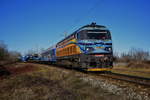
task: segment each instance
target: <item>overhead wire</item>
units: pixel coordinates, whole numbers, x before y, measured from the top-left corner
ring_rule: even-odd
[[[65,36],[66,36],[66,32],[70,32],[68,31],[73,30],[77,27],[75,26],[82,21],[83,21],[91,17],[91,19],[94,19],[94,15],[91,14],[96,10],[96,9],[100,3],[102,4],[104,1],[105,0],[97,0],[92,6],[92,7],[88,9],[90,10],[87,10],[85,14],[83,14],[85,15],[80,17],[76,19],[75,19],[71,25],[70,24],[68,29],[63,32],[65,32]],[[100,2],[100,1],[101,1],[101,2]]]

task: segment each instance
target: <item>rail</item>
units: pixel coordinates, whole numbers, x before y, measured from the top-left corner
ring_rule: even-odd
[[[150,87],[150,78],[148,78],[136,76],[129,75],[117,73],[109,73],[105,74],[98,74],[101,76],[110,78],[122,81],[124,81],[136,84],[148,87]]]

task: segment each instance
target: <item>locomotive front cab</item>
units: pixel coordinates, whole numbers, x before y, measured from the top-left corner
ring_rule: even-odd
[[[86,69],[88,71],[110,71],[113,66],[113,58],[112,41],[110,31],[104,26],[102,26],[94,24],[95,25],[90,25],[81,29],[77,34],[77,43],[80,48],[81,52],[82,52],[80,56],[80,60],[82,68]]]

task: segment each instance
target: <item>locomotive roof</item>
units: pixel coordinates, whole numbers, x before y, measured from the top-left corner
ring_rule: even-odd
[[[86,25],[80,28],[79,30],[86,27],[95,27],[102,28],[106,28],[106,27],[102,25],[98,25],[95,23],[91,23],[90,25]]]
[[[102,25],[97,25],[97,24],[93,22],[89,25],[86,25],[80,28],[68,36],[64,38],[64,39],[57,43],[57,44],[60,43],[74,34],[75,34],[79,31],[85,28],[104,28],[105,30],[106,27]]]
[[[90,25],[86,25],[80,28],[76,31],[74,32],[78,32],[82,30],[97,29],[105,29],[106,31],[106,27],[102,25],[98,25],[95,23],[91,23]]]

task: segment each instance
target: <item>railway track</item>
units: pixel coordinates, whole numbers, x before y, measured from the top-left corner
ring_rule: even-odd
[[[146,78],[142,77],[134,76],[124,74],[116,73],[109,73],[107,74],[98,74],[101,76],[113,79],[117,80],[124,81],[132,83],[139,85],[146,86],[146,87],[150,87],[150,78]]]
[[[137,76],[133,76],[124,74],[116,73],[110,72],[112,73],[105,73],[101,74],[103,73],[99,74],[98,73],[94,74],[94,75],[98,76],[96,75],[102,76],[108,78],[114,79],[117,80],[124,81],[132,83],[139,85],[146,86],[146,87],[150,87],[150,78],[146,78]],[[43,62],[30,62],[32,63],[47,64],[49,65],[49,63]],[[65,68],[66,70],[66,67],[59,67],[61,68]],[[54,65],[58,67],[60,66]],[[89,72],[88,74],[90,74]],[[91,74],[93,74],[92,72]]]

